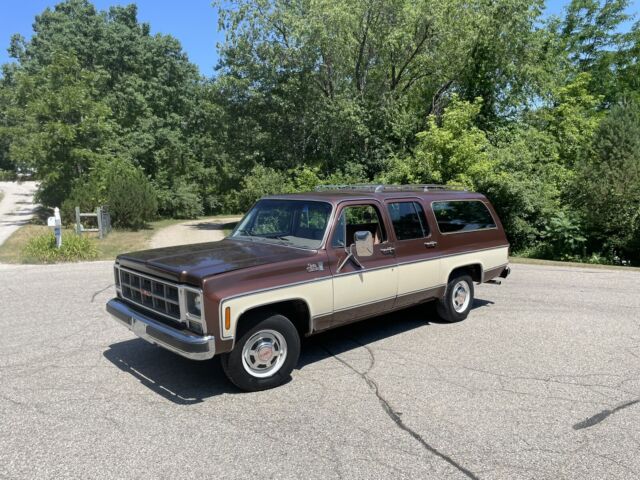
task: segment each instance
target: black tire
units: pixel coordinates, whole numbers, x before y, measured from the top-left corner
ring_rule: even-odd
[[[448,283],[444,297],[437,302],[437,312],[439,317],[444,321],[450,323],[458,322],[466,319],[473,305],[474,297],[474,285],[470,276],[465,274],[454,276]],[[461,282],[466,283],[468,301],[463,302],[461,310],[456,308],[455,297],[458,286]]]
[[[289,319],[282,315],[274,313],[264,313],[260,316],[249,320],[252,326],[240,333],[233,350],[220,358],[223,370],[230,381],[239,388],[246,391],[261,391],[279,386],[290,380],[292,370],[297,364],[300,352],[300,337],[298,331]],[[255,355],[248,353],[250,361],[243,361],[244,353],[246,344],[254,337],[252,344],[264,344],[263,340],[254,339],[266,334],[265,338],[273,340],[270,344],[267,340],[266,344],[271,346],[278,345],[277,335],[267,332],[276,332],[286,341],[284,359],[274,373],[269,374],[267,366],[262,373],[252,367],[251,362],[257,363],[260,359]],[[274,365],[276,366],[280,359],[276,359]],[[255,375],[267,375],[261,377]],[[246,349],[250,350],[249,344]],[[260,335],[255,337],[260,331]]]

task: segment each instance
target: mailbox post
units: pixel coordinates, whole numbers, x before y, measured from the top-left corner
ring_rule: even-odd
[[[52,228],[53,228],[56,241],[56,247],[60,248],[62,244],[62,239],[61,218],[59,208],[55,206],[54,211],[54,216],[48,217],[47,221],[47,225]]]

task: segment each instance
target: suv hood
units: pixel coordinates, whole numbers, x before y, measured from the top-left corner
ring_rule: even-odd
[[[130,268],[175,281],[199,285],[204,278],[234,270],[299,258],[313,257],[316,252],[268,243],[225,239],[215,242],[176,246],[135,252],[119,255],[117,259],[121,266]]]

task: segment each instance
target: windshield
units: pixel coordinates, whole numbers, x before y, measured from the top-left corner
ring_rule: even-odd
[[[244,217],[233,232],[230,238],[241,238],[256,241],[275,243],[308,249],[316,249],[321,246],[330,216],[331,210],[331,205],[323,202],[300,200],[287,200],[265,199],[258,202]]]

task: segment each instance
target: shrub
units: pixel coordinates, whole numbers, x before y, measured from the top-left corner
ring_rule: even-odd
[[[95,243],[85,236],[81,236],[71,233],[63,233],[62,245],[60,249],[56,248],[55,236],[51,231],[47,233],[35,236],[30,239],[23,248],[22,252],[23,260],[27,263],[45,263],[68,262],[88,260],[92,260],[98,257],[98,251]]]
[[[569,214],[559,210],[555,215],[551,217],[542,234],[542,238],[548,247],[553,258],[560,259],[574,258],[582,253],[585,245],[586,239],[582,234],[580,224]]]
[[[198,186],[183,179],[180,179],[175,183],[173,188],[161,190],[158,196],[161,211],[166,214],[174,218],[194,219],[203,214],[203,202],[198,190]]]
[[[113,158],[107,161],[99,162],[90,174],[76,180],[67,199],[63,201],[60,210],[64,224],[70,224],[75,222],[75,207],[79,207],[82,212],[94,212],[97,207],[107,204],[113,226],[128,228],[140,228],[155,217],[158,207],[156,194],[151,184],[141,169],[125,160]]]
[[[305,165],[284,171],[277,170],[257,164],[244,179],[240,190],[227,195],[223,203],[225,211],[236,212],[245,212],[260,198],[266,195],[313,191],[316,186],[326,184],[342,184],[367,183],[367,178],[363,166],[348,162],[343,168],[329,175],[322,174],[318,168]]]
[[[112,167],[107,177],[106,190],[106,197],[114,226],[137,229],[142,227],[156,216],[157,208],[157,197],[151,184],[141,170],[125,163]]]
[[[253,169],[244,179],[241,190],[234,193],[232,201],[232,211],[246,212],[253,204],[257,200],[263,196],[273,194],[288,193],[294,191],[294,188],[287,172],[278,171],[271,168],[260,165],[256,165]]]
[[[94,212],[98,206],[108,205],[114,226],[129,228],[140,228],[155,217],[157,209],[157,198],[152,186],[140,168],[136,167],[127,161],[119,159],[112,159],[99,163],[89,174],[75,180],[68,197],[63,202],[61,206],[61,215],[65,224],[71,224],[75,222],[75,207],[80,207],[81,212]]]
[[[105,203],[104,193],[102,193],[95,176],[89,177],[91,178],[78,180],[74,185],[68,198],[62,204],[60,210],[63,223],[66,225],[74,224],[76,220],[75,215],[75,207],[80,207],[80,212],[94,212],[97,207]]]
[[[15,172],[14,171],[0,170],[0,181],[12,181],[16,180],[17,176]]]

